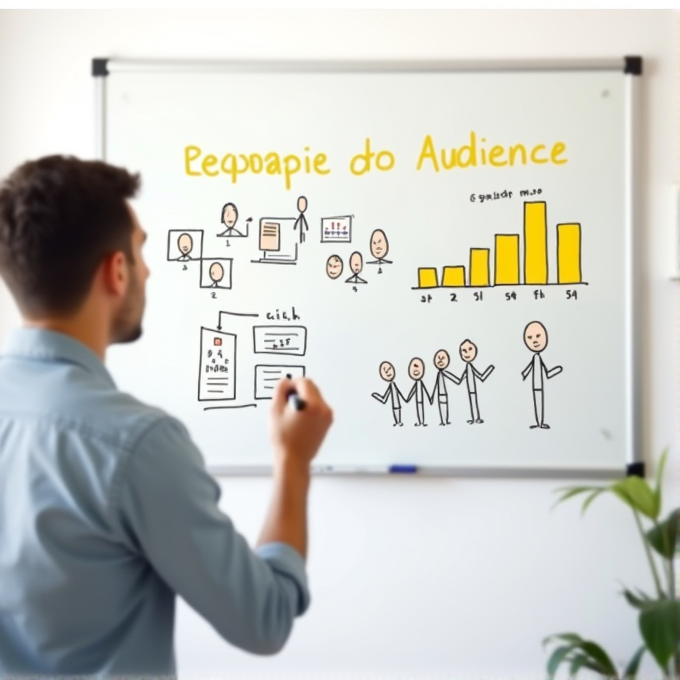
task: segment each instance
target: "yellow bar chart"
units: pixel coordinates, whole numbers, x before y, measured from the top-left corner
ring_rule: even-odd
[[[556,244],[555,248],[556,280],[550,281],[550,255],[547,201],[528,201],[523,203],[523,224],[520,233],[498,233],[494,235],[493,248],[470,247],[469,268],[461,264],[445,265],[441,268],[441,278],[437,267],[418,267],[418,288],[486,287],[528,285],[572,285],[584,283],[582,271],[582,225],[576,222],[558,223],[555,228]]]

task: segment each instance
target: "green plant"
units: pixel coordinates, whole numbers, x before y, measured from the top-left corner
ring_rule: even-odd
[[[578,486],[564,487],[557,490],[561,495],[557,503],[585,494],[582,509],[584,513],[597,496],[610,492],[632,510],[650,568],[655,587],[655,595],[651,596],[638,589],[634,592],[626,587],[622,592],[628,603],[638,611],[639,628],[644,644],[635,652],[624,670],[619,672],[609,656],[601,646],[574,633],[553,634],[544,640],[544,645],[556,645],[547,663],[548,676],[552,680],[560,666],[568,665],[570,678],[583,668],[598,672],[605,677],[635,680],[642,657],[646,651],[650,653],[666,677],[680,679],[680,600],[676,599],[673,559],[680,530],[680,508],[671,511],[665,520],[659,521],[662,505],[662,480],[668,452],[664,451],[660,460],[653,489],[642,477],[630,476],[607,486]]]

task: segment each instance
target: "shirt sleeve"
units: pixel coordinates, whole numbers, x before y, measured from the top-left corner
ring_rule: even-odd
[[[117,504],[122,530],[133,549],[142,554],[164,581],[211,624],[224,639],[241,648],[257,654],[273,654],[283,647],[292,629],[294,618],[306,610],[310,601],[304,562],[297,550],[284,543],[269,543],[253,551],[218,506],[220,487],[207,472],[201,455],[184,426],[169,416],[154,424],[143,436],[129,457],[120,477]]]

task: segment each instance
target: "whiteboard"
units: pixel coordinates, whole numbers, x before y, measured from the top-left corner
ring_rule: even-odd
[[[141,174],[144,188],[133,204],[149,237],[144,253],[150,268],[143,338],[132,346],[112,348],[107,361],[119,387],[174,414],[186,424],[213,472],[267,471],[271,463],[266,424],[272,387],[282,374],[311,376],[334,409],[335,423],[316,462],[316,471],[383,472],[396,465],[443,473],[554,475],[622,472],[635,455],[632,230],[633,80],[622,59],[606,64],[457,65],[453,64],[207,64],[106,62],[107,74],[96,78],[101,94],[102,157]]]

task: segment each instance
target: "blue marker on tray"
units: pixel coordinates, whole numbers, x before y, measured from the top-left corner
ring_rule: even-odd
[[[289,402],[292,400],[295,408],[298,412],[305,408],[306,404],[304,400],[298,396],[297,392],[293,388],[287,392],[287,399]],[[286,374],[286,376],[289,380],[293,378],[291,374]]]
[[[417,473],[418,469],[416,465],[391,465],[388,469],[389,473],[394,474],[412,474]]]

